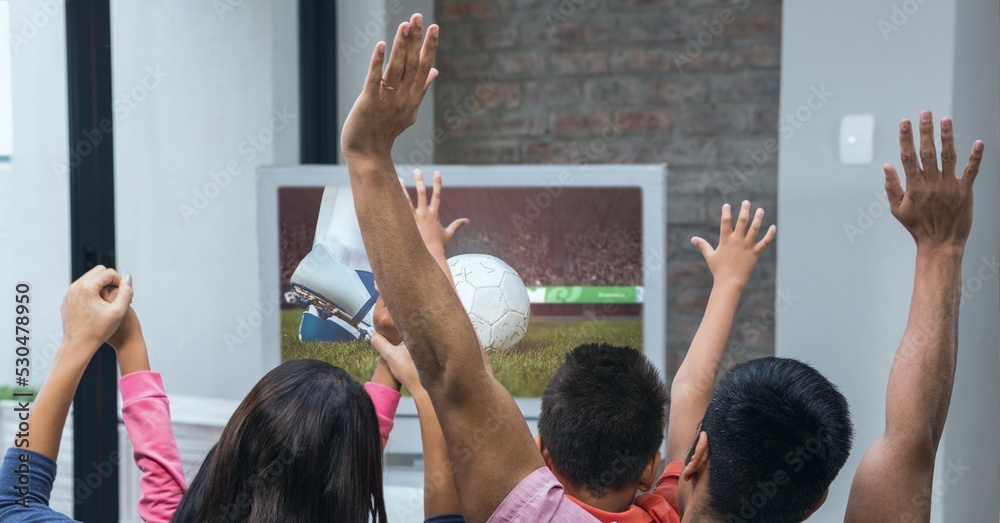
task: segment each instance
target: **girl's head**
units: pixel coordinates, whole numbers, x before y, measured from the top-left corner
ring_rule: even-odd
[[[232,417],[192,483],[172,521],[306,522],[319,521],[386,521],[382,487],[382,456],[380,435],[374,406],[366,393],[344,370],[318,360],[297,360],[283,363],[263,377],[245,398]]]

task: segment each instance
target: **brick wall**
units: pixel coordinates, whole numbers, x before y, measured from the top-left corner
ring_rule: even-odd
[[[688,238],[696,234],[717,239],[720,204],[748,199],[768,210],[768,223],[775,219],[780,53],[781,2],[772,0],[436,0],[436,18],[442,26],[437,66],[442,74],[436,82],[436,124],[445,133],[435,152],[436,163],[668,163],[669,176],[668,235],[668,371],[672,374],[696,330],[710,291],[710,274]],[[759,263],[751,287],[746,291],[734,329],[729,362],[774,353],[775,250],[773,246]]]

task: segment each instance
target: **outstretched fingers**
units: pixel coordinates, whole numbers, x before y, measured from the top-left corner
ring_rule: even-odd
[[[363,90],[369,92],[377,92],[382,81],[383,69],[385,61],[385,54],[386,44],[383,40],[377,43],[373,52],[365,86]]]
[[[966,183],[971,187],[975,180],[978,174],[985,147],[983,142],[980,139],[974,142],[969,159],[962,176],[962,181]]]
[[[702,255],[702,256],[706,258],[714,252],[714,250],[710,243],[706,240],[700,237],[691,237],[691,242],[694,246],[698,248]]]
[[[742,204],[736,224],[733,233],[738,235],[738,237],[746,234],[748,224],[750,216],[750,202],[745,200]]]
[[[921,112],[920,119],[920,155],[923,175],[926,179],[933,180],[939,178],[940,174],[937,162],[937,154],[934,141],[934,130],[931,111],[926,110]]]
[[[439,42],[439,27],[433,24],[427,28],[427,35],[420,50],[419,63],[416,68],[416,77],[413,83],[414,89],[422,87],[424,93],[430,84],[437,75],[437,70],[432,67],[435,57]]]
[[[891,211],[894,213],[902,201],[904,194],[898,175],[894,167],[890,164],[886,163],[883,167],[885,174],[885,188]]]
[[[722,207],[720,227],[720,242],[733,233],[732,222],[731,208],[730,204],[726,203]]]
[[[952,122],[950,118],[943,118],[941,121],[941,140],[942,144],[941,159],[941,174],[943,178],[954,178],[956,174],[956,167],[957,155],[956,155]]]
[[[899,140],[900,148],[900,156],[906,179],[908,186],[916,181],[921,175],[921,171],[917,159],[916,150],[914,145],[911,122],[905,118],[900,124]]]
[[[765,234],[763,238],[754,246],[753,251],[755,255],[760,256],[763,252],[773,241],[776,235],[776,225],[772,224],[768,229]]]
[[[753,219],[747,232],[746,238],[751,242],[756,242],[762,223],[765,214],[763,208],[758,208],[755,212]]]
[[[426,208],[428,204],[427,195],[427,191],[422,172],[420,169],[414,169],[413,175],[414,183],[417,195],[417,208],[420,209]]]
[[[411,29],[409,20],[400,24],[397,29],[393,43],[392,49],[384,75],[381,81],[381,87],[390,90],[396,90],[402,81],[406,65],[406,60],[408,36]]]
[[[440,202],[442,187],[442,173],[439,171],[434,171],[432,177],[432,193],[430,201],[429,210],[433,213],[437,214],[440,206]]]
[[[414,13],[409,20],[410,28],[406,40],[406,47],[405,64],[402,79],[402,84],[408,88],[414,84],[415,80],[419,75],[419,66],[424,33],[423,26],[423,15],[419,13]]]

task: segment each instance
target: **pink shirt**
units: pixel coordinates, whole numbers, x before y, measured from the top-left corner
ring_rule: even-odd
[[[597,519],[571,500],[565,493],[563,487],[548,468],[543,466],[525,478],[508,495],[489,519],[489,523],[513,522],[562,523],[599,522]]]
[[[119,383],[122,396],[122,416],[127,431],[134,448],[134,461],[142,473],[140,481],[141,491],[138,507],[140,517],[146,522],[168,522],[177,508],[186,489],[181,460],[172,428],[168,401],[159,372],[141,371],[122,376]]]
[[[134,448],[134,459],[142,474],[140,481],[141,491],[138,507],[140,516],[146,523],[169,522],[187,489],[180,458],[172,427],[168,401],[159,372],[141,371],[123,376],[120,380],[120,388],[123,400],[122,415],[126,429]],[[393,426],[393,420],[400,398],[399,391],[374,383],[366,383],[364,388],[373,401],[378,419],[383,449]]]

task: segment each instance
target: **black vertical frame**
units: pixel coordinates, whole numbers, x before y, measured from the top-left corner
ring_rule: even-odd
[[[73,159],[70,163],[70,199],[71,263],[73,280],[97,264],[115,266],[115,223],[112,111],[110,11],[109,0],[69,0],[65,3],[68,77],[69,145]],[[83,522],[110,522],[119,520],[119,485],[117,389],[117,367],[114,350],[105,344],[97,353],[84,373],[74,398],[73,410],[74,494],[74,518]]]
[[[300,120],[300,164],[338,164],[337,152],[339,148],[337,109],[337,69],[336,0],[299,0],[298,6],[299,38]]]

